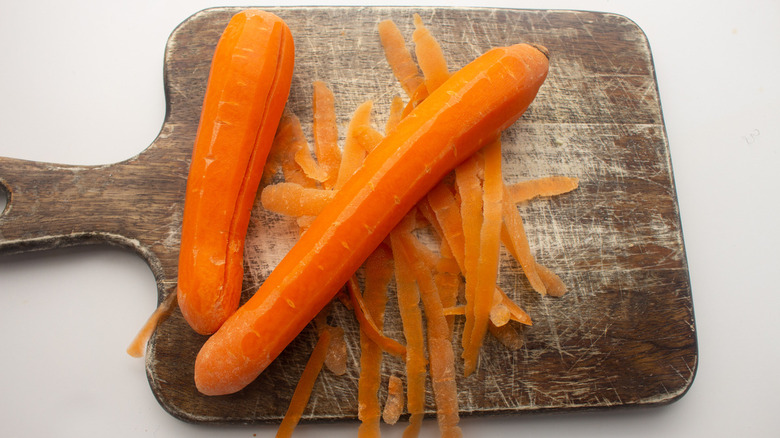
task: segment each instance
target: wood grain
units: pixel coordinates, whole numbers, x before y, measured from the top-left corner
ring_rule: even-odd
[[[288,107],[304,121],[304,131],[311,138],[311,82],[322,79],[334,90],[342,140],[345,124],[355,107],[366,99],[374,99],[376,126],[383,125],[392,96],[403,94],[385,62],[376,33],[377,22],[392,17],[409,38],[413,29],[412,14],[417,12],[440,41],[454,69],[492,47],[526,41],[545,45],[552,53],[550,76],[526,115],[504,135],[504,164],[507,182],[555,174],[581,178],[577,192],[520,205],[532,247],[540,261],[559,273],[571,291],[560,299],[538,297],[508,256],[501,267],[500,284],[533,316],[534,326],[524,331],[524,347],[510,352],[492,339],[487,342],[477,374],[459,380],[459,405],[464,414],[514,413],[666,404],[680,398],[692,384],[698,360],[692,299],[671,164],[650,49],[642,30],[625,17],[591,12],[436,8],[270,8],[287,21],[296,39],[297,65]],[[0,185],[9,195],[7,210],[0,216],[0,253],[6,254],[84,244],[111,244],[127,247],[147,260],[156,278],[160,300],[175,289],[176,265],[186,176],[213,49],[228,19],[238,9],[222,8],[197,12],[172,32],[165,55],[166,119],[157,140],[137,156],[123,162],[99,166],[69,166],[0,158]],[[195,355],[206,338],[192,333],[177,310],[161,327],[150,342],[146,362],[151,390],[169,413],[186,421],[216,423],[279,422],[315,340],[308,329],[248,388],[232,396],[206,397],[194,390],[192,367]],[[331,322],[346,329],[349,371],[343,376],[322,373],[302,421],[356,420],[359,350],[357,325],[351,313],[337,305]],[[256,204],[247,238],[244,300],[254,291],[296,238],[297,230],[288,219],[264,211]],[[396,304],[391,297],[386,333],[402,340]],[[400,360],[385,355],[384,378],[404,370]],[[428,413],[433,414],[433,401],[429,394]]]

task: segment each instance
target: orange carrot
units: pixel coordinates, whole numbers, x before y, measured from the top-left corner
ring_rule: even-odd
[[[319,338],[299,380],[287,411],[277,431],[276,437],[291,437],[294,429],[297,425],[308,403],[313,387],[325,361],[331,339],[331,333],[328,329],[320,331]]]
[[[506,294],[502,289],[497,287],[496,291],[500,293],[502,298],[502,305],[508,309],[510,314],[511,319],[522,324],[530,326],[533,325],[532,321],[529,315],[509,297]]]
[[[363,164],[346,182],[251,298],[206,342],[196,358],[194,383],[202,393],[212,395],[232,393],[241,389],[257,377],[338,291],[411,208],[439,181],[457,165],[496,137],[522,114],[534,98],[547,73],[548,61],[545,54],[534,46],[520,44],[491,50],[455,73],[396,126],[366,158]]]
[[[411,97],[423,83],[423,79],[420,74],[402,35],[395,23],[391,20],[384,20],[378,24],[378,29],[381,42],[385,52],[386,58],[390,66],[405,92]]]
[[[338,146],[338,130],[335,109],[335,98],[332,91],[321,81],[314,81],[313,86],[313,129],[315,152],[319,165],[327,175],[327,179],[322,183],[325,188],[332,188],[335,183],[341,159],[341,152]]]
[[[380,436],[379,422],[381,414],[381,409],[378,397],[381,379],[382,350],[366,332],[361,323],[360,340],[360,374],[358,384],[358,417],[361,422],[358,431],[358,437],[376,437]],[[380,334],[384,323],[384,316],[387,299],[387,288],[393,276],[392,256],[385,245],[382,245],[367,258],[365,265],[365,291],[361,299],[365,308],[365,316],[376,322],[375,326]],[[402,355],[406,355],[404,347]]]
[[[232,17],[218,43],[212,63],[188,176],[181,240],[177,297],[182,313],[193,329],[202,334],[213,333],[238,308],[243,278],[243,247],[250,214],[265,163],[289,92],[294,61],[293,39],[284,21],[271,13],[249,8]]]

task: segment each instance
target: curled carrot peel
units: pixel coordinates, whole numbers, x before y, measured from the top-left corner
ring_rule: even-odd
[[[470,345],[473,339],[472,334],[475,323],[475,303],[477,299],[477,293],[478,275],[480,263],[480,230],[482,226],[482,188],[478,176],[483,164],[476,153],[464,163],[457,167],[455,171],[457,188],[461,201],[460,213],[464,242],[462,271],[465,278],[465,322],[461,341],[463,349],[463,354],[470,354],[474,352]],[[474,363],[469,363],[465,370],[470,370]],[[476,358],[468,358],[468,360],[476,360]]]
[[[385,351],[393,355],[403,357],[406,353],[406,348],[395,340],[387,337],[383,334],[369,311],[366,304],[363,300],[357,280],[353,276],[348,282],[347,287],[355,314],[361,329],[366,335],[370,339]]]
[[[336,180],[341,159],[341,152],[338,146],[338,130],[335,109],[335,96],[325,83],[321,81],[314,81],[313,86],[313,126],[315,153],[318,163],[328,177],[323,182],[324,188],[332,188]]]
[[[395,272],[398,303],[407,349],[405,360],[407,383],[407,408],[411,418],[403,435],[409,437],[418,436],[424,415],[425,404],[426,378],[426,362],[424,348],[424,339],[422,317],[420,306],[420,296],[411,266],[404,252],[402,239],[404,235],[408,235],[411,228],[404,229],[400,227],[393,230],[390,237],[395,265]]]
[[[391,20],[384,20],[378,24],[378,30],[381,42],[384,49],[386,58],[397,79],[408,96],[412,97],[416,90],[422,85],[424,81],[407,47],[403,36],[395,23]]]
[[[287,411],[277,431],[276,437],[291,437],[293,432],[299,421],[308,403],[313,387],[326,359],[331,339],[331,332],[326,329],[320,331],[319,338],[304,369],[303,373],[297,384]]]
[[[537,271],[537,264],[532,254],[523,223],[522,219],[515,205],[508,201],[503,204],[502,240],[512,256],[516,259],[521,266],[526,277],[529,281],[533,289],[543,296],[547,294],[546,288]]]
[[[294,48],[292,36],[284,21],[274,14],[249,8],[232,17],[218,43],[212,63],[188,176],[181,239],[177,293],[178,303],[185,318],[195,331],[202,334],[212,334],[238,308],[243,278],[243,247],[251,211],[264,166],[289,92],[294,62]]]
[[[449,78],[449,73],[446,60],[439,44],[430,32],[425,26],[419,14],[414,14],[414,24],[416,28],[412,36],[415,47],[416,57],[423,73],[426,89],[430,92],[437,88]]]
[[[260,199],[263,207],[267,210],[286,215],[295,217],[306,216],[315,216],[320,213],[327,203],[331,201],[335,192],[329,190],[307,187],[301,185],[296,183],[286,182],[281,182],[264,187],[261,192]]]
[[[204,345],[196,358],[195,381],[198,390],[207,395],[227,394],[240,390],[256,378],[335,295],[410,209],[437,183],[460,163],[495,138],[518,119],[535,97],[547,74],[549,60],[540,50],[530,45],[519,44],[491,50],[459,70],[423,101],[389,133],[366,158],[362,165],[345,183],[256,292]]]
[[[157,326],[170,315],[176,305],[176,293],[171,293],[161,302],[153,313],[148,319],[144,325],[128,347],[126,351],[130,356],[138,358],[144,355],[146,345]]]
[[[574,177],[556,176],[549,176],[531,180],[518,182],[507,186],[507,197],[514,203],[518,203],[528,201],[537,197],[546,196],[553,196],[563,194],[573,190],[577,188],[579,184],[579,179]]]
[[[391,375],[388,381],[387,397],[383,411],[382,418],[385,423],[392,425],[397,422],[404,408],[404,393],[403,382],[401,378],[395,375]]]
[[[377,343],[368,336],[364,327],[361,322],[360,343],[360,374],[358,384],[358,417],[361,422],[358,431],[358,436],[367,438],[380,436],[380,425],[381,407],[378,397],[378,393],[381,383],[382,350]],[[384,323],[384,316],[387,300],[387,290],[394,273],[392,261],[392,255],[386,245],[380,245],[365,262],[365,291],[362,298],[365,308],[365,314],[375,321],[375,326],[380,334]],[[353,306],[355,310],[359,306]]]
[[[484,148],[484,176],[482,205],[483,209],[478,241],[479,248],[478,257],[478,265],[475,272],[476,276],[476,282],[474,294],[474,321],[468,348],[463,352],[464,364],[464,373],[467,377],[476,369],[478,357],[487,329],[495,291],[499,264],[500,240],[500,233],[502,221],[502,201],[504,188],[501,170],[501,142],[496,140]]]

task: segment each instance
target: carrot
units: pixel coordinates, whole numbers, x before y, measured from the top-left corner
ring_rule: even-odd
[[[250,214],[265,163],[289,92],[294,61],[294,45],[290,31],[282,19],[268,12],[250,9],[238,13],[232,17],[218,43],[211,66],[200,122],[194,146],[187,184],[181,239],[177,296],[179,306],[186,320],[199,334],[212,334],[238,308],[243,278],[243,247]]]
[[[322,184],[326,189],[332,188],[335,183],[341,159],[341,152],[338,146],[338,130],[335,109],[335,98],[333,93],[323,81],[314,81],[313,86],[313,129],[315,152],[319,165],[328,176]]]
[[[319,338],[299,380],[287,411],[277,431],[276,437],[291,437],[294,429],[297,425],[310,398],[313,387],[326,359],[329,345],[331,341],[331,333],[328,329],[320,331]]]
[[[412,57],[410,52],[407,48],[403,36],[395,23],[391,20],[384,20],[378,24],[378,30],[380,38],[386,57],[391,68],[407,95],[411,97],[424,82]]]
[[[241,389],[257,377],[338,291],[411,208],[439,181],[463,160],[497,137],[499,133],[516,121],[535,97],[547,74],[548,60],[541,50],[529,45],[520,44],[508,47],[492,49],[455,73],[396,126],[366,158],[363,164],[345,183],[256,292],[203,346],[195,361],[195,384],[202,393],[212,395],[232,393]]]
[[[440,184],[430,191],[426,199],[434,214],[433,218],[437,223],[438,232],[447,244],[461,272],[465,271],[464,249],[465,245],[460,209],[454,195],[447,185]],[[496,291],[502,295],[503,299],[502,304],[508,308],[510,312],[511,319],[526,325],[532,325],[531,319],[528,314],[524,311],[506,295],[504,291],[496,286]],[[465,315],[466,311],[464,307],[456,314]],[[505,240],[502,231],[502,242],[511,244],[511,240]],[[554,283],[552,277],[549,282]],[[510,253],[514,250],[510,247]]]

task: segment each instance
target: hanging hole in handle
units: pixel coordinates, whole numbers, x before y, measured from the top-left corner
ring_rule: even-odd
[[[0,183],[0,216],[2,216],[5,212],[8,205],[8,200],[10,196],[9,191],[6,187],[1,181]]]

